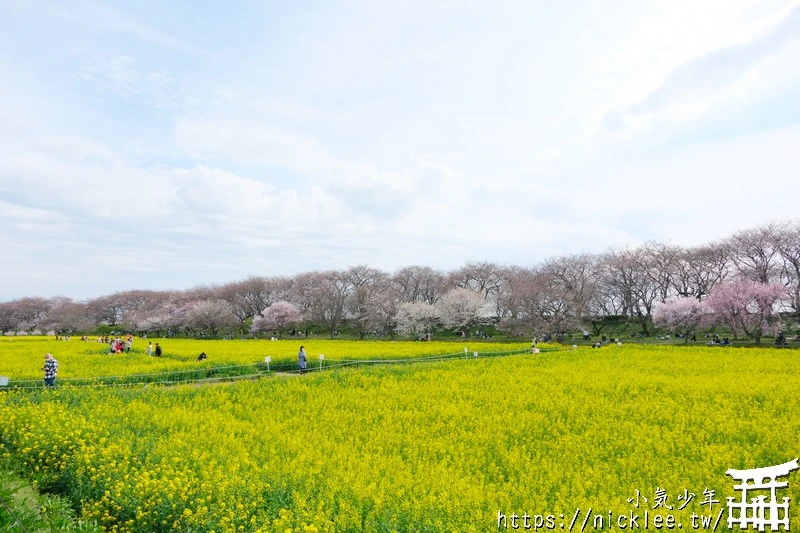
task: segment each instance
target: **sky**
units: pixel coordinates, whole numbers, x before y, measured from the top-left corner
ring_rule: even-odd
[[[639,2],[448,1],[166,2],[107,2],[0,0],[0,301],[35,295],[84,299],[129,289],[173,289],[366,264],[390,271],[416,264],[448,270],[474,260],[526,266],[562,254],[602,251],[656,240],[691,246],[723,238],[736,231],[800,214],[800,1],[754,0]]]

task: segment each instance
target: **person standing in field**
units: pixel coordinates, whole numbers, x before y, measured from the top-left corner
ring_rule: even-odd
[[[298,360],[299,370],[301,374],[305,372],[306,367],[307,357],[304,347],[305,346],[301,346],[298,355]]]
[[[162,355],[162,348],[159,343],[156,343],[155,346],[155,351],[154,353],[155,357],[161,357]]]
[[[152,356],[153,352],[153,349],[152,342],[149,342],[148,346],[147,347],[146,352],[148,356]]]
[[[44,373],[44,379],[45,387],[49,386],[54,387],[57,374],[58,370],[58,362],[53,357],[50,353],[45,353],[45,361],[43,369]]]

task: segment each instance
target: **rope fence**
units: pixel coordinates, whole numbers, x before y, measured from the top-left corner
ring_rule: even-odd
[[[136,387],[151,385],[175,386],[173,385],[214,383],[238,381],[269,376],[292,375],[367,366],[409,364],[465,359],[481,359],[530,354],[531,348],[514,350],[489,352],[468,351],[428,356],[401,358],[347,359],[321,360],[319,366],[310,362],[305,370],[300,370],[297,362],[281,361],[274,363],[262,362],[159,372],[85,378],[60,378],[56,381],[60,386],[79,387],[105,387],[109,386]],[[43,389],[42,380],[25,379],[27,380],[11,380],[6,387],[0,387],[0,391],[7,390],[39,390]],[[539,353],[559,351],[559,348],[542,348]]]

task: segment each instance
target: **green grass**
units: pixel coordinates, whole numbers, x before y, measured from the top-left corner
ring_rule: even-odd
[[[0,533],[25,531],[32,532],[47,532],[58,533],[62,532],[93,533],[102,531],[96,524],[75,519],[75,514],[68,501],[62,497],[48,494],[41,494],[32,486],[0,463]]]

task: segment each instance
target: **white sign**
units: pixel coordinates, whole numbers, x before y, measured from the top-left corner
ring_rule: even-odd
[[[0,386],[7,386],[9,381],[9,377],[5,376],[0,376]]]
[[[320,354],[319,356],[319,360],[321,361],[325,359],[325,355],[324,354]]]
[[[271,356],[266,356],[264,359],[265,363],[270,363],[271,361]]]
[[[734,525],[738,525],[740,530],[749,530],[751,525],[755,531],[764,531],[767,525],[773,531],[783,530],[789,532],[789,497],[783,497],[780,504],[775,490],[788,488],[788,481],[778,481],[778,478],[786,477],[792,472],[798,469],[798,458],[789,462],[772,466],[744,470],[728,469],[725,473],[740,483],[734,485],[734,489],[741,492],[742,499],[737,502],[734,497],[728,497],[728,528],[733,529]],[[758,493],[763,491],[771,495],[768,501],[764,495],[753,497],[753,493]]]

